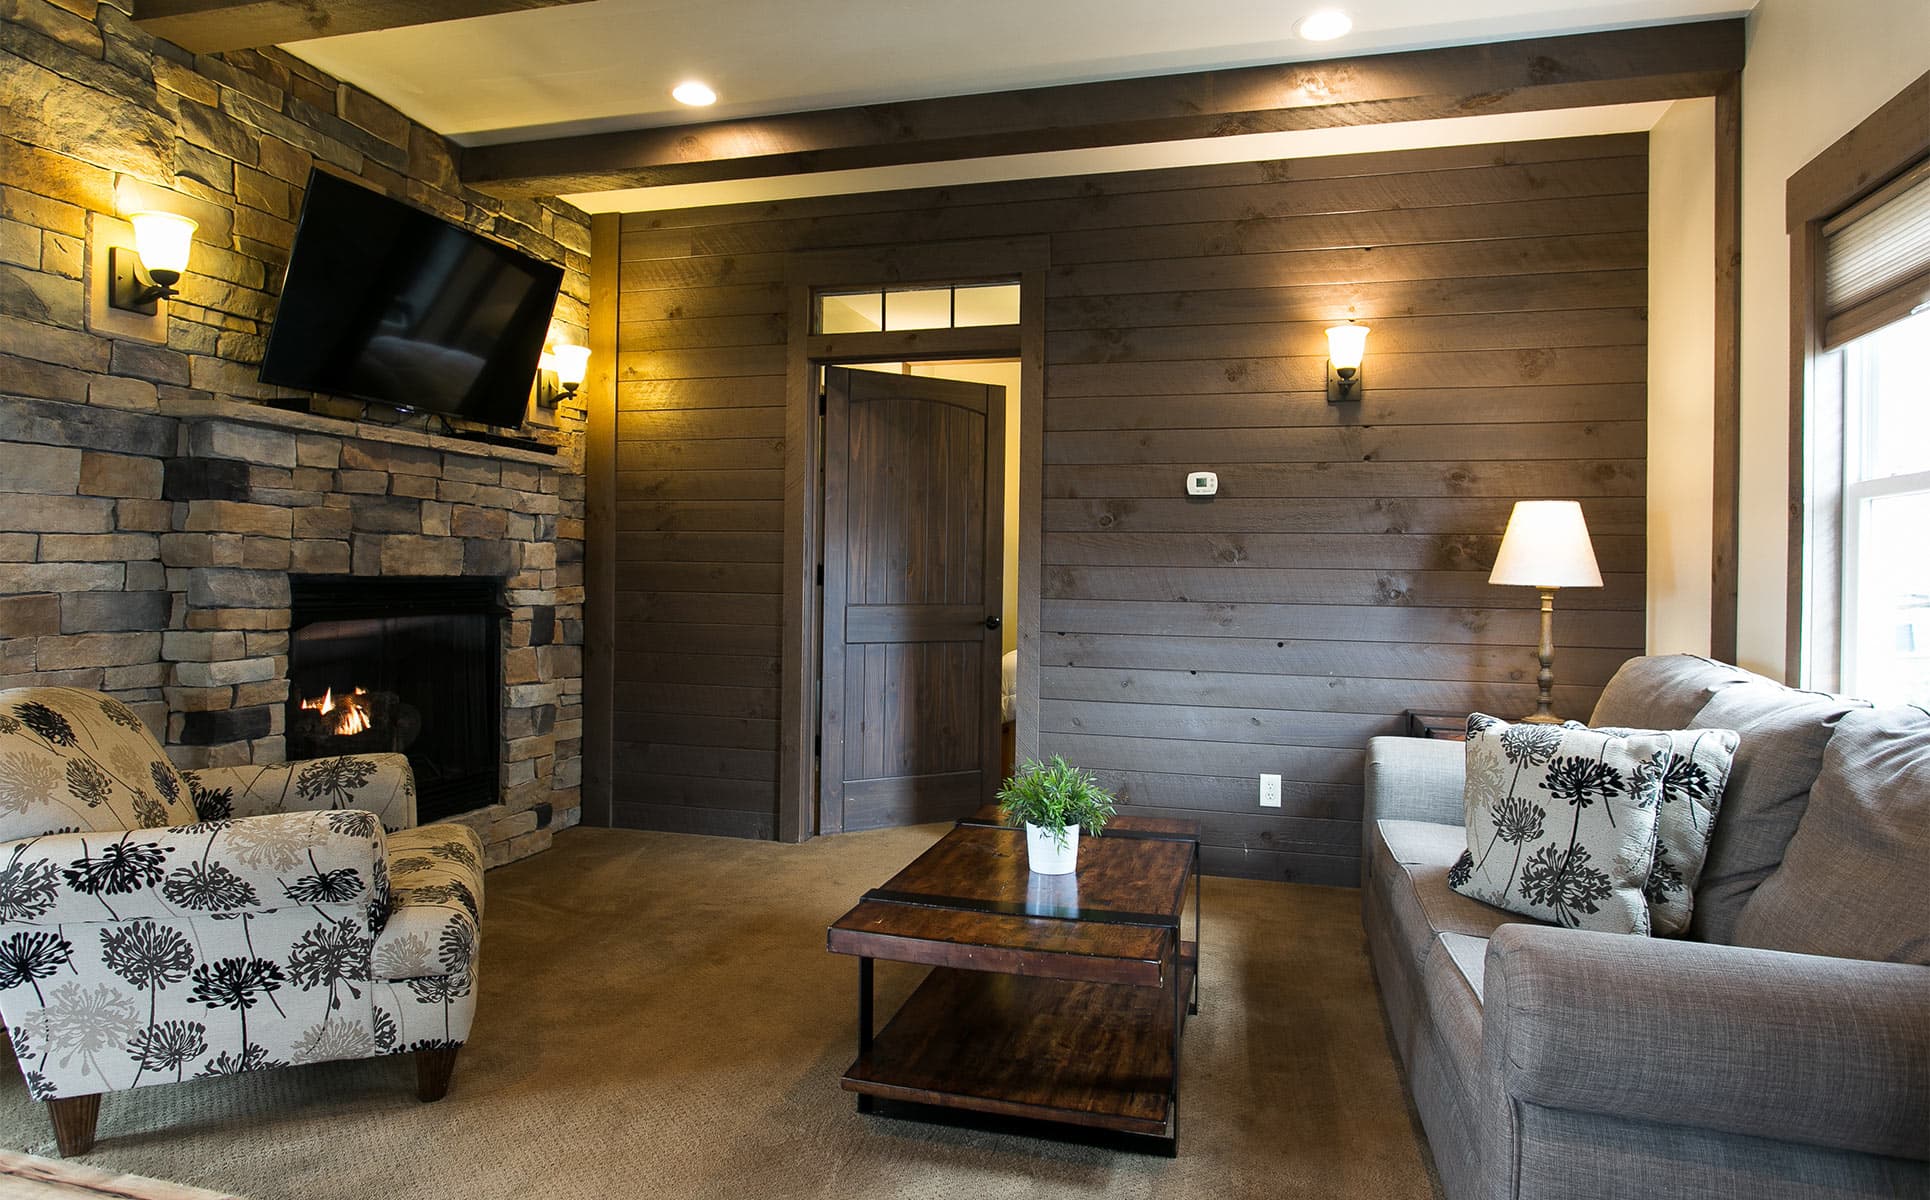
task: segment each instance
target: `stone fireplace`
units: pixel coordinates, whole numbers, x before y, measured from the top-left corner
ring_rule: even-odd
[[[438,673],[467,673],[472,704],[444,767],[414,744],[423,813],[476,827],[492,865],[535,853],[580,816],[581,761],[583,478],[567,446],[560,455],[201,396],[181,396],[146,414],[16,397],[0,410],[0,436],[13,472],[30,470],[41,493],[11,496],[19,527],[40,529],[6,566],[17,595],[0,597],[0,685],[61,684],[105,690],[136,709],[183,767],[278,761],[308,755],[314,744],[300,701],[360,686],[370,707],[386,706],[383,750],[426,716],[420,681],[392,661],[424,654],[429,630],[411,615],[468,613],[471,630],[432,636],[467,640],[464,655],[443,657]],[[295,646],[333,625],[342,645],[391,663],[391,673],[335,681],[329,649]]]

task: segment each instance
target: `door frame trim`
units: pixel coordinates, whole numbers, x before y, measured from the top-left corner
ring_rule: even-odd
[[[793,254],[786,263],[788,312],[784,460],[783,615],[780,677],[778,841],[800,842],[816,835],[819,820],[816,751],[822,624],[816,575],[821,544],[822,490],[816,370],[819,366],[880,359],[1017,358],[1020,363],[1020,471],[1019,490],[1017,751],[1020,758],[1036,756],[1039,677],[1038,645],[1043,517],[1044,292],[1050,259],[1049,238],[1033,236]],[[812,301],[817,292],[833,288],[959,283],[994,278],[1017,279],[1021,286],[1021,323],[971,332],[972,353],[962,353],[956,339],[934,333],[915,340],[902,333],[839,335],[836,344],[823,343],[812,334]]]

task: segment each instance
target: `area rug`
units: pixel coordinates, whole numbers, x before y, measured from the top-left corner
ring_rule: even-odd
[[[819,839],[800,845],[583,828],[559,834],[552,851],[489,873],[478,1020],[446,1100],[419,1105],[407,1059],[335,1063],[111,1094],[103,1100],[97,1147],[80,1161],[108,1173],[134,1173],[261,1200],[285,1197],[828,1197],[888,1200],[998,1200],[1021,1197],[1317,1197],[1323,1200],[1427,1200],[1436,1193],[1389,1046],[1367,962],[1355,890],[1212,878],[1206,880],[1202,1011],[1184,1034],[1180,1156],[1176,1160],[860,1115],[837,1081],[855,1052],[856,963],[825,952],[825,925],[933,842],[939,826]],[[51,1128],[10,1061],[0,1063],[0,1146],[53,1156]],[[879,964],[879,1012],[889,1013],[922,975],[918,968]]]

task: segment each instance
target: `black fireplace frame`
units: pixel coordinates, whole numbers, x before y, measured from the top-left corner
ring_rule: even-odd
[[[495,619],[494,636],[484,639],[484,676],[493,682],[488,706],[493,715],[491,739],[498,751],[487,762],[487,793],[481,795],[476,778],[484,774],[481,763],[470,780],[441,785],[417,772],[417,810],[431,820],[499,802],[502,776],[501,729],[503,702],[503,619],[511,614],[503,599],[503,581],[493,577],[291,575],[288,726],[292,730],[303,698],[294,684],[294,652],[299,633],[313,624],[394,616],[478,615]],[[475,797],[477,804],[458,803]]]

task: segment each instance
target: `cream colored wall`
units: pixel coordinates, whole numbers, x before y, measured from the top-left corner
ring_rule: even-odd
[[[1019,462],[1020,414],[1020,365],[1016,360],[926,363],[907,363],[907,372],[916,375],[960,380],[1001,386],[1005,389],[1006,401],[1004,480],[1004,543],[1002,635],[1003,651],[1010,652],[1017,648],[1018,626]]]
[[[1648,389],[1647,648],[1652,653],[1709,653],[1711,636],[1712,477],[1714,377],[1714,101],[1705,97],[1676,102],[1649,133],[1649,302]]]
[[[1743,75],[1741,428],[1739,660],[1743,665],[1776,677],[1784,673],[1788,476],[1789,240],[1783,215],[1787,178],[1930,67],[1930,0],[1761,0],[1749,19],[1748,61]]]

